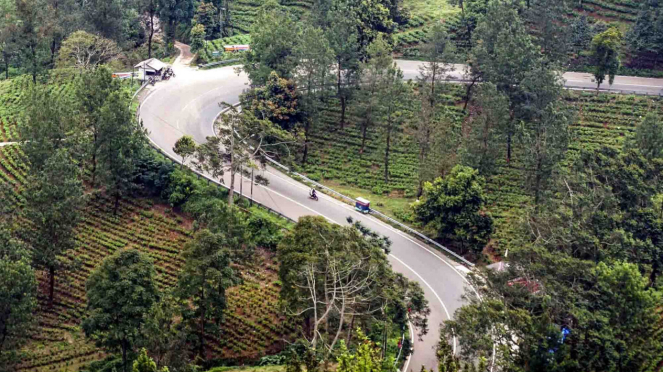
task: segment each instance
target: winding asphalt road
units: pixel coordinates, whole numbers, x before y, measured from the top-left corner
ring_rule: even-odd
[[[430,304],[431,312],[429,319],[430,330],[420,342],[415,335],[415,351],[406,366],[406,371],[418,371],[423,364],[429,369],[436,368],[435,347],[439,334],[439,325],[445,320],[450,318],[454,311],[462,305],[461,297],[467,285],[465,277],[466,268],[450,260],[434,249],[372,217],[357,213],[352,207],[322,194],[317,202],[308,198],[308,187],[291,179],[277,170],[269,167],[261,173],[269,180],[269,186],[254,186],[253,199],[295,220],[304,215],[320,215],[337,224],[347,224],[346,217],[351,216],[369,228],[390,238],[393,242],[392,251],[389,258],[395,270],[420,283]],[[153,143],[167,153],[176,158],[172,148],[177,139],[186,134],[191,135],[199,143],[204,142],[206,137],[214,135],[213,123],[220,110],[218,103],[224,101],[233,104],[238,103],[240,93],[247,88],[248,80],[245,74],[238,75],[231,67],[197,71],[185,65],[178,58],[173,67],[177,77],[161,83],[142,95],[139,113]],[[635,91],[646,94],[659,94],[663,88],[663,80],[625,77],[617,77],[611,89],[627,92]],[[590,75],[571,73],[564,76],[567,81],[567,87],[574,89],[590,89],[595,87]],[[406,79],[413,79],[418,75],[419,61],[397,61]],[[250,180],[237,178],[235,188],[239,192],[241,181],[245,194],[250,188]],[[464,66],[458,66],[452,77],[461,79]],[[229,184],[229,176],[224,183]]]

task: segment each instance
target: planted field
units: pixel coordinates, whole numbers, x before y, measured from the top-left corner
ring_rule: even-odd
[[[250,44],[250,34],[240,34],[234,36],[217,39],[206,42],[205,47],[197,53],[198,59],[198,63],[208,63],[218,61],[222,61],[231,59],[242,58],[242,51],[228,52],[224,52],[224,45],[243,45]]]
[[[438,21],[442,22],[459,52],[458,63],[463,62],[463,52],[470,48],[466,41],[457,39],[455,35],[459,32],[461,11],[459,7],[450,7],[446,0],[441,1],[429,0],[409,0],[403,2],[403,8],[410,10],[411,18],[408,23],[400,27],[394,35],[395,47],[395,52],[404,58],[415,59],[422,58],[420,45],[426,42],[431,25]],[[628,24],[635,22],[640,6],[645,0],[584,0],[575,3],[573,8],[567,13],[569,18],[585,15],[595,20],[600,20],[609,23],[613,22]],[[637,65],[627,57],[625,61],[627,65],[641,69],[645,66],[651,70],[655,57],[651,56],[645,57],[639,56]],[[587,68],[584,61],[576,61],[573,69],[582,70]],[[629,71],[622,74],[641,74],[654,75],[654,72],[634,71]],[[646,61],[641,61],[644,57]]]
[[[157,274],[157,283],[163,289],[173,286],[176,282],[179,270],[183,263],[180,253],[184,245],[191,237],[190,222],[172,213],[164,206],[152,204],[151,200],[126,199],[122,201],[118,215],[113,216],[113,202],[100,195],[91,197],[84,214],[84,221],[79,229],[77,248],[67,253],[67,257],[79,263],[78,270],[56,278],[56,299],[53,309],[48,309],[46,296],[40,296],[39,326],[31,336],[32,341],[24,348],[28,355],[19,366],[19,370],[37,371],[48,370],[75,370],[74,366],[101,358],[105,355],[82,337],[79,327],[80,321],[85,313],[85,283],[90,273],[103,259],[119,249],[135,248],[149,255],[155,262]],[[228,312],[219,337],[210,336],[210,343],[214,356],[242,360],[256,359],[270,351],[278,351],[282,346],[283,338],[295,331],[294,323],[279,312],[277,304],[279,293],[276,270],[269,256],[265,255],[256,267],[238,267],[245,279],[243,284],[228,291]],[[46,294],[46,276],[39,280]],[[3,165],[2,172],[22,173],[12,168],[6,170]],[[11,152],[20,153],[19,146],[10,146]]]
[[[616,21],[628,23],[636,21],[639,5],[645,2],[641,0],[583,0],[576,4],[575,14],[584,13],[594,17],[595,18],[607,21]]]
[[[407,205],[415,194],[418,177],[418,167],[417,146],[406,125],[399,129],[391,157],[389,182],[384,182],[383,151],[384,138],[378,125],[370,130],[364,152],[360,153],[361,137],[358,118],[351,116],[344,129],[339,129],[340,112],[337,108],[328,110],[321,121],[313,127],[311,153],[308,164],[301,167],[312,179],[317,179],[333,187],[339,187],[353,196],[374,197],[376,209],[407,220],[410,214]],[[613,94],[596,94],[592,92],[571,92],[567,102],[576,108],[577,115],[571,129],[572,136],[566,160],[573,158],[581,149],[591,149],[606,146],[621,147],[625,138],[633,132],[636,126],[648,112],[657,111],[663,114],[662,100],[655,97],[629,96]],[[525,170],[519,160],[519,150],[516,143],[511,164],[508,168],[503,160],[498,173],[487,180],[488,208],[495,219],[496,231],[493,237],[499,254],[511,245],[512,233],[522,214],[522,208],[531,203],[531,197],[525,190]],[[464,119],[457,104],[463,95],[456,86],[448,88],[447,101],[451,110],[459,116],[459,123]],[[382,199],[405,197],[401,202],[386,202]]]
[[[405,125],[395,130],[391,145],[388,181],[384,176],[384,161],[385,143],[382,125],[378,124],[367,130],[366,146],[361,152],[362,136],[360,125],[362,119],[354,115],[350,106],[346,125],[341,130],[340,125],[340,107],[334,106],[324,112],[321,122],[315,123],[311,131],[312,149],[307,164],[302,168],[313,180],[324,179],[337,181],[342,186],[354,186],[376,194],[392,194],[392,196],[410,197],[414,195],[419,170],[417,145],[411,134],[411,128]],[[449,85],[442,98],[448,102],[450,110],[459,121],[463,119],[460,109],[454,105],[462,94],[462,87],[458,85]]]
[[[231,20],[235,33],[248,33],[259,9],[265,2],[265,0],[239,0],[233,2],[230,8]],[[313,5],[313,0],[282,0],[278,2],[289,9],[292,14],[299,18],[304,14],[308,12]]]
[[[7,80],[0,82],[0,142],[9,142],[17,139],[18,135],[16,131],[16,123],[19,112],[19,102],[29,83],[29,80],[24,78],[19,78],[11,80]]]
[[[183,264],[180,252],[192,236],[191,221],[171,211],[168,206],[156,204],[150,199],[122,199],[117,215],[113,215],[113,202],[98,192],[91,191],[77,234],[77,247],[66,254],[67,260],[75,264],[75,270],[56,276],[55,301],[52,309],[47,306],[47,277],[38,271],[40,291],[36,325],[31,334],[28,344],[23,348],[24,354],[16,368],[21,371],[77,371],[80,366],[105,357],[104,352],[83,336],[80,325],[86,309],[85,283],[92,270],[105,258],[120,249],[135,248],[149,255],[155,262],[158,286],[162,289],[171,287],[176,283],[179,270]],[[244,275],[244,283],[228,291],[228,310],[226,320],[219,335],[210,335],[209,345],[214,356],[241,360],[256,359],[272,351],[279,351],[285,339],[295,331],[295,324],[281,313],[278,306],[279,287],[275,265],[267,252],[259,256],[254,265],[235,268]],[[0,146],[0,183],[11,184],[13,192],[2,202],[19,207],[24,201],[22,194],[27,176],[26,158],[19,145]],[[3,121],[7,126],[3,133],[3,141],[16,139],[15,126],[20,110],[18,106],[19,88],[25,80],[17,79],[13,81],[0,83]],[[65,94],[72,91],[70,83],[52,87]]]

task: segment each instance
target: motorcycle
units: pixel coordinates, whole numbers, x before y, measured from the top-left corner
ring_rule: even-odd
[[[309,193],[309,198],[313,200],[318,201],[318,197],[317,194],[312,191],[312,192]]]

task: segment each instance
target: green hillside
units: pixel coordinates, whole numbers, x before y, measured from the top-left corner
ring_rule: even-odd
[[[376,208],[408,221],[411,215],[407,204],[413,201],[416,194],[418,174],[418,157],[417,146],[407,126],[400,127],[393,141],[389,181],[384,183],[383,148],[384,139],[379,125],[369,132],[364,152],[361,154],[361,135],[358,124],[361,120],[355,115],[350,116],[348,125],[341,129],[338,124],[340,120],[340,107],[326,110],[322,121],[315,124],[312,133],[313,145],[308,164],[302,166],[302,170],[311,178],[341,189],[355,196],[363,195],[369,199],[375,198]],[[571,92],[568,101],[575,108],[577,116],[571,128],[572,136],[567,158],[571,158],[581,149],[597,148],[604,145],[619,147],[647,112],[655,111],[663,112],[663,103],[660,98],[652,97]],[[502,161],[498,174],[488,179],[487,188],[489,209],[496,221],[497,229],[493,237],[501,251],[508,248],[512,230],[519,219],[521,208],[531,202],[531,196],[523,192],[524,171],[518,159],[518,147],[509,167]],[[457,126],[461,126],[465,118],[462,112],[462,87],[455,85],[448,85],[443,94]]]
[[[40,289],[39,296],[38,324],[30,335],[30,341],[21,349],[24,353],[19,364],[15,366],[18,371],[75,371],[92,361],[103,359],[106,355],[83,335],[80,324],[86,310],[86,296],[85,283],[92,270],[105,258],[120,249],[134,248],[149,255],[155,263],[160,290],[172,287],[184,262],[180,254],[184,246],[192,237],[192,221],[183,214],[174,212],[170,206],[149,198],[126,198],[122,200],[117,215],[113,215],[113,201],[96,191],[88,190],[92,192],[83,214],[83,221],[78,228],[76,248],[68,252],[66,256],[70,262],[78,262],[78,269],[56,278],[55,302],[52,308],[47,307],[47,276],[38,271]],[[279,352],[297,325],[281,312],[278,302],[280,284],[277,279],[277,267],[270,253],[265,251],[258,255],[253,265],[236,267],[242,274],[244,282],[228,291],[228,310],[218,339],[210,337],[212,355],[238,361],[253,361],[268,353]],[[28,170],[24,153],[19,145],[0,146],[0,184],[11,184],[13,193],[3,201],[17,207],[24,202],[23,195]],[[28,83],[28,78],[18,78],[0,83],[2,142],[17,140],[16,123],[21,115],[20,97]],[[51,84],[50,88],[67,95],[73,91],[72,79],[66,79],[55,74],[53,79],[61,82]]]

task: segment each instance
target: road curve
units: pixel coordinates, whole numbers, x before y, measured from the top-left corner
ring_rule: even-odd
[[[430,304],[429,333],[420,341],[415,337],[415,351],[409,361],[407,370],[418,371],[423,364],[429,369],[436,369],[435,347],[439,333],[439,325],[453,314],[462,304],[461,297],[467,284],[465,277],[466,268],[451,261],[435,250],[374,218],[357,213],[352,207],[324,195],[317,202],[308,199],[308,187],[291,179],[269,166],[261,175],[269,179],[269,186],[255,186],[253,196],[255,200],[295,220],[304,215],[320,215],[335,223],[346,224],[346,217],[351,216],[373,230],[390,238],[393,243],[392,252],[389,258],[395,270],[420,283]],[[174,67],[177,77],[150,88],[141,100],[139,115],[153,143],[167,153],[175,157],[172,147],[177,139],[186,134],[190,135],[199,143],[204,142],[206,137],[214,135],[212,125],[220,110],[218,103],[222,101],[233,104],[239,102],[239,94],[247,88],[248,80],[245,74],[237,74],[232,67],[197,71],[175,61]],[[658,95],[663,88],[663,80],[626,77],[617,77],[611,88],[618,91]],[[564,77],[568,88],[577,89],[590,89],[596,87],[589,74],[566,73]],[[418,74],[420,62],[399,60],[397,64],[403,71],[406,79],[414,79]],[[237,178],[235,188],[238,192],[241,186],[245,192],[250,189],[250,181]],[[458,65],[451,77],[461,80],[464,66]]]
[[[430,303],[431,313],[429,317],[430,331],[420,342],[415,338],[415,351],[410,360],[408,370],[418,371],[424,364],[428,369],[436,367],[435,348],[439,333],[439,324],[450,317],[462,303],[460,298],[466,284],[464,275],[465,267],[452,262],[436,251],[378,220],[358,213],[351,206],[321,194],[318,202],[308,199],[308,187],[295,181],[269,166],[261,175],[269,179],[269,187],[254,186],[254,199],[295,220],[304,215],[320,215],[338,224],[347,224],[346,217],[351,216],[373,230],[390,238],[393,243],[390,261],[396,271],[421,284]],[[139,115],[153,142],[165,152],[176,157],[172,149],[175,141],[185,134],[191,135],[199,143],[204,142],[206,137],[213,135],[212,124],[220,110],[217,102],[224,101],[232,104],[239,102],[239,94],[247,87],[248,79],[244,74],[238,75],[229,67],[198,71],[174,64],[176,78],[158,83],[142,99]],[[245,192],[250,189],[250,181],[244,178],[242,187]],[[240,179],[234,185],[237,192],[240,188]]]

